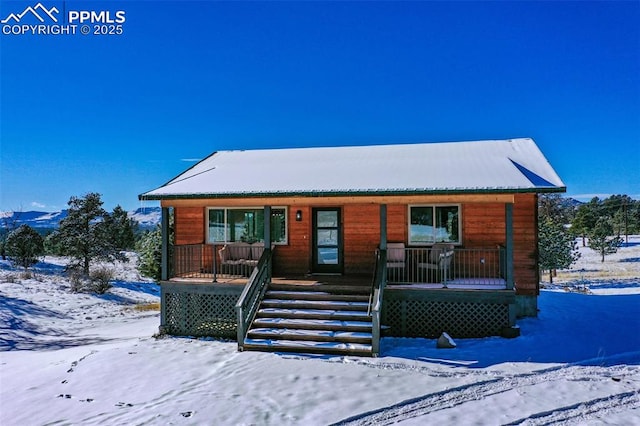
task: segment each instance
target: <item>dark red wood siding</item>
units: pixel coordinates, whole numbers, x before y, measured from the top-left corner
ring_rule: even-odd
[[[205,216],[205,208],[201,207],[177,207],[174,209],[175,235],[175,245],[192,244],[201,244],[205,242],[205,229],[206,225]]]
[[[344,204],[342,210],[345,274],[373,273],[375,251],[380,242],[380,205],[375,203]],[[514,252],[514,271],[517,294],[528,295],[538,295],[538,271],[536,265],[537,243],[537,196],[533,194],[519,194],[514,196],[513,220]],[[274,275],[297,275],[311,272],[312,218],[312,205],[296,205],[288,207],[288,245],[277,245],[274,261]],[[462,248],[495,248],[506,243],[505,222],[505,204],[501,202],[473,202],[462,204]],[[176,244],[200,244],[206,241],[206,206],[175,208],[175,232]],[[408,242],[408,204],[387,204],[387,241],[392,242]],[[298,209],[302,214],[302,221],[296,221],[296,213]]]

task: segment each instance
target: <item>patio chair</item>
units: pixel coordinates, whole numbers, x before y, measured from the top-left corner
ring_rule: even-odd
[[[450,270],[454,255],[453,245],[445,243],[437,243],[432,246],[427,259],[423,262],[419,262],[417,264],[419,275],[425,282],[442,282],[446,287],[446,281],[450,275]]]
[[[400,282],[404,277],[406,262],[406,258],[405,245],[402,241],[398,243],[387,243],[387,261],[386,265],[387,269],[387,280],[390,282]]]

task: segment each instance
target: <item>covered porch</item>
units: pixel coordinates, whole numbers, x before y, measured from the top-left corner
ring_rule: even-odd
[[[162,316],[162,329],[172,334],[211,336],[235,338],[240,349],[319,352],[378,355],[380,338],[384,336],[425,337],[433,338],[445,331],[455,337],[478,337],[503,334],[516,324],[515,295],[513,283],[512,218],[512,205],[505,204],[506,244],[489,248],[439,247],[412,247],[387,241],[387,204],[380,204],[378,209],[379,235],[378,247],[370,252],[371,273],[349,274],[274,274],[273,269],[281,248],[270,243],[269,221],[265,221],[264,241],[258,246],[231,243],[221,244],[190,244],[170,245],[167,238],[163,243]],[[163,235],[168,235],[168,209],[163,209]],[[265,206],[264,217],[269,217],[271,206]],[[317,346],[310,346],[309,339],[321,341]],[[301,329],[303,321],[309,329]]]

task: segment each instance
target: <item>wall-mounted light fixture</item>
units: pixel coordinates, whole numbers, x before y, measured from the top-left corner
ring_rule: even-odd
[[[301,221],[302,219],[302,212],[301,210],[297,210],[296,213],[295,217],[296,221]]]

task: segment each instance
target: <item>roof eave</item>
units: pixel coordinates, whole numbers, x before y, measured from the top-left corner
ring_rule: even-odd
[[[456,189],[403,190],[382,190],[368,191],[364,190],[346,191],[293,191],[271,192],[217,193],[166,194],[140,194],[138,198],[142,201],[176,200],[183,199],[208,199],[231,198],[264,198],[287,197],[307,197],[311,198],[328,197],[361,196],[383,196],[406,195],[449,195],[472,194],[510,194],[533,193],[562,193],[566,192],[566,186],[555,186],[553,187],[519,188],[496,188]]]

